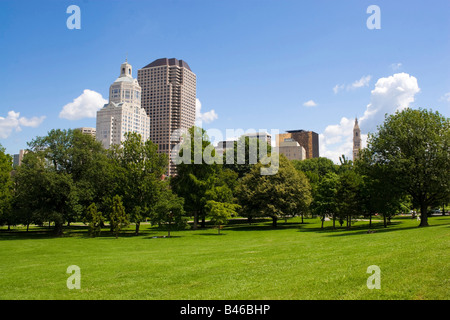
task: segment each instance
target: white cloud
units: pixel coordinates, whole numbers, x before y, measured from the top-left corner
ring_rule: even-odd
[[[367,106],[362,117],[358,120],[361,131],[366,133],[361,134],[362,144],[362,148],[366,146],[367,132],[375,132],[377,126],[383,124],[385,114],[391,114],[398,110],[408,108],[414,101],[415,95],[420,92],[416,78],[406,73],[397,73],[392,76],[381,78],[376,82],[375,87],[371,92],[370,102]],[[353,133],[354,120],[342,116],[340,124],[330,125],[319,136],[320,155],[331,159],[337,163],[341,154],[352,159]]]
[[[358,80],[352,83],[348,88],[350,89],[354,89],[366,86],[368,86],[371,79],[371,75],[367,75],[369,76],[365,76]]]
[[[23,129],[20,127],[38,127],[43,121],[46,117],[45,116],[28,118],[20,117],[20,112],[15,112],[11,110],[7,114],[6,118],[0,116],[0,138],[6,139],[13,131],[19,132]]]
[[[420,92],[420,89],[416,78],[406,73],[398,73],[391,76],[378,79],[374,89],[371,92],[371,99],[361,119],[360,124],[364,125],[365,131],[374,132],[377,126],[382,124],[386,113],[389,114],[393,113],[398,110],[402,110],[410,106],[414,101],[415,95]]]
[[[104,106],[108,101],[103,98],[101,94],[91,90],[85,89],[81,95],[76,98],[71,102],[65,105],[59,115],[60,118],[64,118],[70,120],[78,120],[84,118],[96,118],[96,112]]]
[[[317,103],[312,100],[310,100],[308,101],[304,103],[303,102],[303,106],[308,107],[313,107],[317,106]]]
[[[443,101],[441,100],[448,102],[450,102],[450,92],[449,92],[445,94],[444,94],[443,98],[442,96],[440,100]]]
[[[370,81],[372,77],[371,75],[361,77],[359,80],[354,81],[352,84],[346,85],[345,84],[337,85],[334,88],[333,86],[333,91],[336,95],[339,91],[341,91],[345,89],[348,91],[353,90],[366,86],[368,86]]]
[[[332,160],[336,163],[340,162],[339,161],[339,157],[343,155],[348,158],[352,160],[353,140],[353,135],[354,119],[342,117],[339,124],[331,125],[327,126],[323,133],[319,135],[320,157],[326,157]],[[362,145],[364,147],[366,143],[367,135],[361,133]]]
[[[209,123],[217,119],[219,117],[218,116],[214,109],[213,109],[210,111],[203,113],[201,111],[202,105],[199,99],[197,97],[196,102],[196,125],[202,126],[200,125],[203,123]]]
[[[398,70],[402,67],[402,63],[394,63],[390,65],[390,66],[393,71],[397,71]]]
[[[336,85],[333,89],[334,93],[337,94],[337,93],[345,88],[345,85]]]

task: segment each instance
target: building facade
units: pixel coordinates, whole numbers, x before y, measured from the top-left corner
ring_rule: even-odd
[[[292,130],[282,134],[278,134],[276,137],[276,143],[279,148],[281,143],[287,139],[292,139],[297,142],[305,149],[306,155],[306,159],[317,158],[319,157],[319,135],[313,131],[297,130]]]
[[[150,119],[141,105],[141,89],[137,80],[132,78],[132,66],[126,62],[121,65],[120,75],[110,87],[110,92],[109,103],[97,112],[96,127],[96,137],[98,141],[101,141],[104,147],[108,148],[114,144],[119,145],[125,138],[125,133],[130,132],[135,132],[141,135],[143,141],[148,140],[150,131]]]
[[[81,128],[77,128],[73,129],[76,130],[80,131],[84,134],[90,135],[94,137],[95,139],[96,135],[96,128],[88,127],[79,127]]]
[[[281,141],[278,150],[279,153],[284,155],[290,160],[302,160],[306,159],[306,152],[305,148],[301,146],[298,142],[291,138],[287,138],[283,141]]]
[[[181,142],[177,132],[188,129],[195,125],[196,107],[196,76],[191,70],[188,64],[184,60],[162,58],[156,60],[139,70],[137,79],[142,89],[142,96],[141,103],[151,120],[150,138],[154,143],[158,144],[158,152],[165,153],[169,156],[169,165],[168,174],[172,175],[176,174],[176,166],[171,160],[174,155],[172,152],[173,147]]]
[[[258,132],[254,133],[248,133],[243,135],[250,138],[255,138],[265,142],[271,146],[271,135],[270,135],[266,132]]]
[[[16,167],[21,165],[24,156],[27,152],[27,150],[21,149],[20,149],[18,154],[14,154],[13,157],[13,167]]]
[[[355,118],[355,122],[353,130],[353,161],[359,159],[359,154],[361,147],[361,130],[360,130],[357,118]]]
[[[232,141],[230,140],[228,141],[219,141],[216,147],[215,146],[216,155],[220,156],[224,156],[222,155],[229,150],[233,150],[231,151],[234,152],[234,145],[236,141]]]

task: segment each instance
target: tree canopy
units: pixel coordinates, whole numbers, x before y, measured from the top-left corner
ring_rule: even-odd
[[[422,109],[417,110],[408,108],[386,117],[384,123],[378,127],[378,132],[369,135],[364,157],[372,166],[382,166],[385,173],[382,177],[384,184],[392,184],[399,189],[411,195],[414,205],[420,207],[421,215],[420,226],[428,226],[427,212],[429,206],[436,204],[448,197],[450,190],[450,120],[439,113]]]

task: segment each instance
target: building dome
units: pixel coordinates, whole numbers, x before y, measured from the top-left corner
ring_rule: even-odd
[[[132,66],[126,61],[121,64],[119,76],[110,87],[110,93],[109,100],[110,102],[119,103],[125,102],[132,103],[139,106],[141,105],[141,88],[137,80],[132,77]]]

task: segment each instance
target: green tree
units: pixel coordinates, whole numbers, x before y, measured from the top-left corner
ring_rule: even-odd
[[[384,176],[390,179],[383,179],[383,184],[391,184],[409,194],[412,198],[414,206],[420,207],[421,217],[420,226],[428,226],[428,207],[444,200],[450,192],[450,151],[450,119],[443,116],[438,112],[434,112],[422,109],[414,110],[408,108],[386,117],[384,122],[375,134],[369,134],[367,145],[367,156],[370,160],[370,165],[383,165],[388,173]]]
[[[334,164],[332,160],[322,157],[317,157],[319,158],[314,158],[302,160],[292,160],[292,164],[293,164],[297,171],[304,173],[308,179],[311,187],[311,193],[313,199],[310,208],[312,213],[320,216],[324,218],[322,209],[324,207],[319,208],[318,197],[320,196],[319,192],[319,185],[328,173],[336,173],[338,170],[338,166]]]
[[[325,218],[328,216],[331,216],[333,221],[333,229],[335,228],[335,224],[337,208],[337,201],[336,197],[338,184],[339,180],[339,176],[333,172],[328,172],[321,181],[318,185],[316,193],[314,200],[316,211],[316,213],[320,215],[322,223],[321,222],[321,227],[323,230]]]
[[[18,167],[14,176],[15,190],[15,204],[23,223],[28,225],[32,221],[54,221],[54,231],[56,235],[62,235],[63,231],[63,224],[69,221],[75,221],[80,214],[81,208],[78,203],[78,196],[77,191],[70,174],[63,171],[57,171],[53,166],[49,166],[44,156],[41,152],[36,152],[30,151],[25,155],[21,166]]]
[[[206,205],[206,209],[208,213],[211,217],[212,222],[216,225],[218,230],[218,234],[220,234],[220,230],[222,226],[228,223],[228,219],[232,216],[236,214],[236,210],[240,207],[239,205],[230,203],[218,202],[213,200],[209,200]]]
[[[125,227],[129,225],[128,216],[123,205],[121,197],[119,195],[115,195],[112,200],[112,204],[110,210],[110,219],[111,229],[115,235],[116,239],[117,238],[120,231],[121,230]]]
[[[279,155],[279,167],[277,173],[270,175],[262,175],[260,170],[263,164],[259,163],[254,166],[249,173],[242,178],[240,184],[237,189],[237,197],[242,208],[242,212],[253,217],[271,217],[273,221],[273,227],[277,227],[277,219],[284,218],[301,213],[302,214],[307,211],[311,202],[311,195],[309,183],[305,175],[298,172],[284,155]]]
[[[356,171],[361,175],[360,193],[361,209],[366,217],[369,216],[369,228],[372,228],[372,216],[377,213],[383,215],[384,225],[386,228],[390,218],[402,209],[403,203],[405,203],[406,197],[404,192],[391,183],[387,183],[385,182],[396,178],[390,176],[386,166],[378,164],[370,165],[370,160],[365,149],[360,154],[360,159],[356,161]]]
[[[217,163],[209,163],[206,159],[205,154],[215,158],[215,151],[204,129],[196,127],[191,127],[185,136],[179,152],[179,157],[184,160],[177,165],[177,175],[171,181],[172,188],[179,196],[184,198],[185,211],[194,216],[194,220],[193,229],[197,229],[199,220],[201,218],[202,227],[205,227],[205,222],[206,214],[205,207],[207,199],[206,192],[213,187],[218,167]]]
[[[55,129],[49,131],[46,136],[37,137],[28,143],[30,150],[42,163],[44,171],[38,171],[43,175],[43,179],[50,179],[58,184],[64,183],[66,188],[61,189],[66,191],[70,189],[69,197],[67,203],[71,208],[65,207],[61,204],[51,203],[51,199],[47,204],[48,212],[48,218],[55,219],[55,228],[62,230],[58,221],[70,222],[78,220],[91,202],[101,203],[102,199],[111,195],[114,184],[113,170],[110,165],[111,161],[107,158],[107,154],[99,142],[89,135],[84,135],[78,130],[65,130]],[[57,193],[56,189],[51,191],[47,186],[46,191]],[[59,206],[65,213],[57,213]],[[30,164],[39,165],[36,161],[31,161]],[[49,193],[47,198],[51,198]]]
[[[233,142],[233,149],[226,150],[223,155],[223,168],[231,170],[238,174],[238,178],[242,178],[245,174],[249,173],[254,165],[261,160],[260,157],[260,152],[264,153],[262,148],[263,144],[267,151],[267,152],[261,156],[265,157],[266,155],[271,153],[271,146],[266,142],[259,139],[251,138],[247,136],[241,136],[238,140]]]
[[[119,180],[117,174],[119,170],[115,167],[116,163],[112,161],[111,157],[107,150],[103,148],[102,144],[90,135],[83,134],[78,130],[74,130],[70,133],[72,136],[72,146],[67,150],[71,163],[71,173],[73,181],[77,189],[80,204],[83,208],[84,213],[86,208],[92,203],[96,203],[102,210],[107,210],[103,200],[108,197],[112,198],[118,187]]]
[[[112,149],[113,157],[115,160],[117,172],[116,173],[119,183],[116,188],[116,192],[121,194],[125,206],[130,215],[130,219],[135,225],[135,235],[139,234],[140,223],[153,214],[153,210],[161,199],[160,193],[162,181],[162,177],[167,167],[167,155],[158,153],[157,150],[158,146],[150,140],[142,141],[140,134],[130,132],[125,134],[125,139],[120,146],[116,146]]]
[[[334,164],[332,160],[322,157],[313,158],[302,160],[291,160],[296,170],[304,172],[308,177],[308,174],[316,174],[319,180],[323,179],[326,175],[331,172],[337,174],[338,166]]]
[[[15,218],[12,211],[13,195],[13,183],[11,178],[12,166],[12,160],[11,156],[5,153],[5,149],[0,145],[0,225],[7,224],[9,230],[10,225],[14,223]]]
[[[351,229],[352,218],[358,216],[361,211],[361,203],[359,195],[360,185],[361,181],[361,177],[353,170],[347,170],[339,175],[338,185],[336,193],[337,205],[337,209],[339,216],[340,222],[346,221],[347,225],[347,229]]]
[[[161,192],[161,198],[152,214],[151,220],[153,224],[163,225],[167,226],[168,233],[168,237],[172,236],[171,235],[171,230],[180,230],[186,228],[186,221],[183,217],[185,212],[183,207],[184,203],[184,199],[180,197],[173,193],[168,186],[164,186],[164,188]]]
[[[101,212],[97,210],[97,206],[93,202],[87,209],[87,211],[84,219],[83,220],[84,223],[89,223],[89,234],[94,237],[100,235],[101,231],[101,227],[103,223],[104,219]]]

